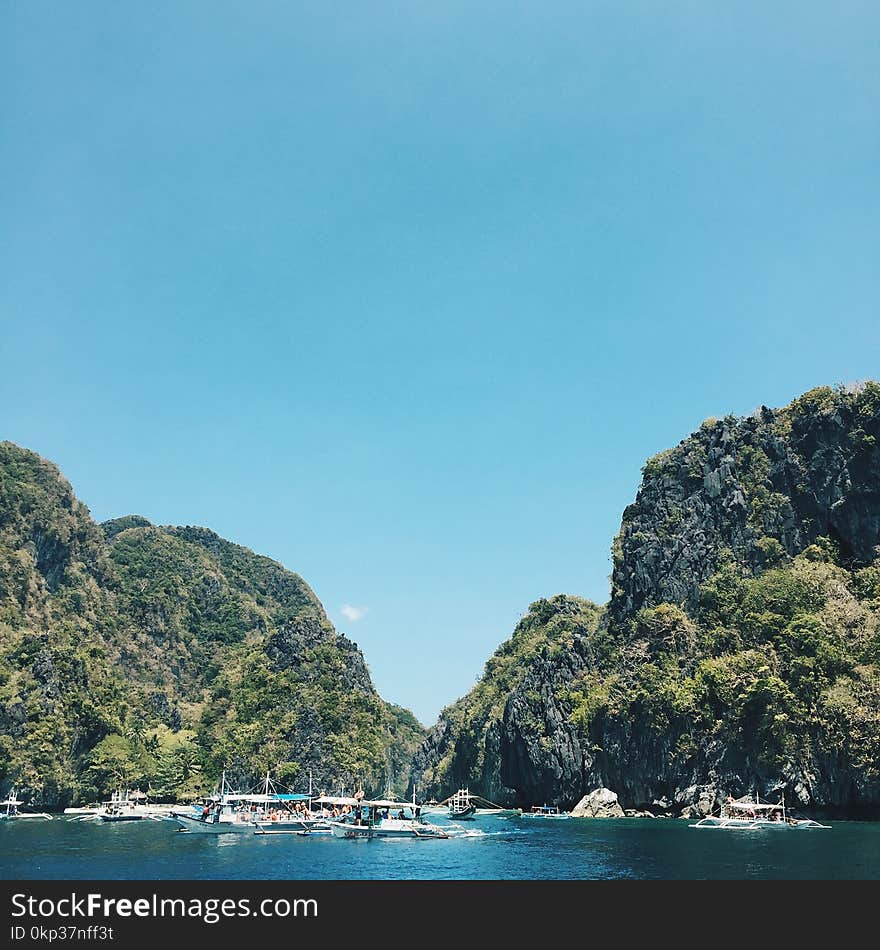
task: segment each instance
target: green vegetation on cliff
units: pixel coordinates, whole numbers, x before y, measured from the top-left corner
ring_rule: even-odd
[[[375,692],[359,649],[332,628],[318,600],[300,576],[203,528],[160,528],[135,515],[96,525],[54,465],[10,443],[0,443],[0,783],[14,783],[49,805],[102,797],[117,787],[136,785],[166,796],[185,796],[212,785],[224,767],[233,781],[246,786],[270,768],[280,781],[303,788],[310,770],[319,788],[358,783],[382,789],[390,775],[404,791],[408,754],[424,732],[409,712],[385,703]]]
[[[410,713],[380,700],[358,648],[334,630],[314,594],[299,576],[200,527],[157,527],[136,514],[97,526],[53,464],[9,443],[0,443],[0,784],[14,782],[48,804],[95,798],[121,785],[140,785],[166,796],[185,796],[212,784],[223,767],[243,786],[270,768],[281,782],[302,788],[311,774],[319,787],[407,785],[407,770],[421,794],[444,796],[463,784],[500,803],[573,802],[599,785],[614,789],[625,806],[700,814],[727,794],[785,792],[790,801],[851,816],[880,812],[880,384],[814,389],[779,411],[763,407],[748,418],[709,419],[679,445],[648,460],[636,500],[625,511],[612,550],[612,592],[607,608],[565,594],[534,602],[469,695],[448,707],[426,735]]]
[[[446,796],[457,787],[471,786],[495,801],[510,800],[513,792],[504,785],[499,754],[503,740],[505,710],[511,697],[521,690],[531,670],[539,664],[562,664],[580,648],[591,654],[603,640],[598,630],[602,610],[594,604],[581,598],[560,595],[534,602],[518,624],[513,634],[487,662],[482,676],[471,692],[442,712],[438,724],[430,730],[424,745],[414,760],[416,782],[426,795]],[[548,734],[542,733],[539,739],[548,742]],[[534,723],[538,728],[543,724],[536,717]]]
[[[612,547],[612,596],[608,608],[591,630],[535,652],[520,653],[521,628],[487,665],[485,675],[470,694],[446,710],[415,758],[416,778],[438,796],[479,778],[507,801],[572,803],[601,785],[615,790],[625,805],[699,814],[729,794],[785,792],[794,803],[854,815],[880,813],[880,384],[853,387],[818,387],[779,411],[764,407],[748,418],[709,419],[688,439],[647,461],[637,499],[625,510],[621,530]],[[574,599],[559,597],[543,602],[551,612]],[[517,653],[515,673],[495,658]],[[527,626],[548,624],[532,606]],[[565,612],[548,623],[565,624]]]
[[[702,587],[702,604],[693,619],[678,605],[662,604],[640,610],[623,631],[615,657],[605,671],[592,669],[585,677],[592,687],[570,716],[580,733],[599,741],[609,719],[637,720],[658,736],[676,736],[669,763],[686,773],[699,768],[706,753],[749,758],[753,772],[769,781],[790,771],[790,765],[820,758],[831,762],[866,790],[880,779],[880,618],[874,597],[877,566],[852,572],[823,559],[823,548],[815,544],[792,562],[752,577],[729,562]]]

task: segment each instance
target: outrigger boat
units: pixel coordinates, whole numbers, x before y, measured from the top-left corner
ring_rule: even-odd
[[[473,820],[477,810],[476,806],[472,801],[469,793],[469,789],[460,789],[449,799],[449,818],[455,820]]]
[[[148,795],[137,790],[119,790],[113,793],[110,800],[99,804],[78,808],[65,808],[64,814],[71,817],[67,820],[76,821],[126,822],[141,820],[170,820],[172,806],[151,804],[147,801]]]
[[[457,791],[450,797],[440,802],[432,799],[424,804],[423,812],[427,814],[445,815],[451,819],[461,819],[468,820],[485,816],[508,817],[516,817],[522,815],[522,810],[518,808],[505,808],[463,788]]]
[[[201,805],[172,809],[171,816],[183,830],[194,833],[207,834],[248,833],[294,833],[327,830],[326,820],[314,814],[311,808],[312,794],[279,793],[267,774],[260,792],[240,793],[229,788],[224,771],[221,781],[220,791],[208,796]]]
[[[757,795],[754,801],[746,797],[735,800],[730,798],[722,804],[718,815],[710,815],[689,826],[693,828],[715,828],[749,830],[758,829],[785,830],[790,829],[827,829],[831,827],[809,819],[796,819],[787,814],[784,799],[777,803],[761,803]]]
[[[413,804],[386,800],[357,801],[351,811],[343,818],[329,822],[331,832],[335,838],[354,840],[366,840],[381,838],[443,839],[451,837],[442,828],[428,822],[422,817],[420,807]]]
[[[292,834],[301,835],[322,834],[327,835],[331,833],[330,822],[335,819],[341,819],[357,805],[359,799],[343,796],[320,796],[312,799],[310,791],[308,809],[295,812],[290,816],[259,822],[255,834],[277,835]]]
[[[26,812],[22,812],[19,807],[25,803],[18,799],[16,790],[12,789],[6,799],[0,802],[0,807],[6,809],[0,813],[0,821],[7,821],[29,819],[53,820],[53,816],[47,813]]]
[[[530,811],[522,813],[521,817],[526,818],[535,818],[555,820],[568,819],[572,817],[569,813],[560,811],[559,806],[549,806],[545,804],[541,806],[536,805],[532,807]]]

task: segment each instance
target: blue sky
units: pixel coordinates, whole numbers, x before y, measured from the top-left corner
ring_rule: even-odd
[[[679,441],[706,417],[784,403],[811,386],[877,377],[880,353],[880,73],[877,68],[878,7],[871,3],[424,3],[13,3],[0,1],[0,434],[57,461],[98,520],[136,511],[159,523],[203,524],[302,573],[339,628],[361,644],[380,692],[428,721],[470,686],[532,600],[563,591],[605,600],[611,541],[648,456]]]

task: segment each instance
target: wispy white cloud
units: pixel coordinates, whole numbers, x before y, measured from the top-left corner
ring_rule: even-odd
[[[368,611],[368,607],[361,607],[344,604],[340,609],[340,611],[345,618],[352,622],[356,622],[362,619]]]

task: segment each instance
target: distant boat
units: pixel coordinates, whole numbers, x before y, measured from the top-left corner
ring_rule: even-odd
[[[13,788],[6,800],[0,801],[0,807],[6,809],[0,813],[0,820],[5,821],[32,819],[52,820],[53,816],[47,813],[22,812],[19,806],[25,804],[17,798],[17,792]]]
[[[428,800],[423,807],[423,811],[427,814],[445,814],[451,819],[459,819],[468,820],[485,816],[508,817],[518,816],[523,812],[518,808],[505,808],[463,788],[458,790],[451,796],[438,803],[435,799]]]
[[[473,820],[477,810],[476,806],[470,796],[469,791],[466,787],[465,789],[459,789],[449,800],[449,818],[456,820]]]
[[[746,797],[735,800],[731,798],[720,806],[719,815],[710,815],[688,827],[695,828],[714,828],[748,830],[830,829],[831,826],[825,825],[810,819],[796,819],[787,814],[784,798],[778,803],[761,803],[757,795],[754,801]]]
[[[561,811],[558,806],[549,806],[545,804],[541,806],[535,805],[527,812],[523,812],[521,817],[526,818],[535,818],[555,820],[568,819],[572,817],[570,813]]]
[[[110,800],[98,804],[77,808],[65,808],[64,813],[70,821],[96,821],[112,823],[145,820],[170,820],[172,806],[148,803],[148,795],[138,790],[119,789],[111,795]]]

